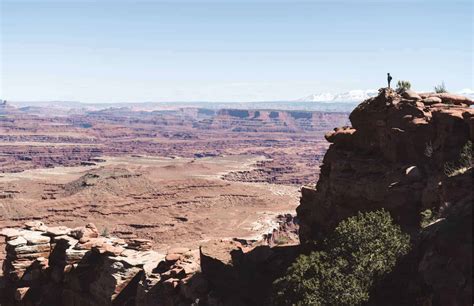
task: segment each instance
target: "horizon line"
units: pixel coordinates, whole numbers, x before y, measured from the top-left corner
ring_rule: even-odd
[[[291,102],[299,103],[303,102],[310,103],[357,103],[357,101],[351,100],[337,100],[307,101],[298,101],[309,96],[316,95],[331,94],[335,95],[344,93],[348,93],[356,91],[368,92],[371,91],[377,91],[380,89],[355,89],[337,93],[335,93],[329,91],[325,92],[319,92],[306,95],[297,99],[265,100],[221,100],[223,101],[215,100],[149,100],[117,101],[98,101],[76,100],[49,99],[35,100],[9,99],[0,98],[0,101],[6,101],[12,103],[68,103],[91,104],[134,104],[157,103],[268,103]],[[449,93],[461,95],[474,95],[474,90],[470,88],[464,88],[453,92],[447,92]],[[421,93],[433,92],[434,91],[421,90],[417,91]]]

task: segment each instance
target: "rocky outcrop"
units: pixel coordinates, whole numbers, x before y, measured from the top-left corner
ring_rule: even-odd
[[[133,239],[129,241],[117,238],[100,236],[96,227],[92,224],[72,229],[65,227],[48,227],[40,222],[28,222],[23,229],[5,228],[0,234],[6,238],[7,257],[3,263],[2,294],[2,305],[53,305],[172,305],[186,301],[190,303],[207,289],[205,281],[194,276],[199,270],[199,252],[184,248],[170,249],[166,255],[151,250],[150,240],[142,239]]]
[[[192,250],[184,247],[171,248],[164,254],[151,250],[151,241],[144,239],[124,239],[101,236],[93,223],[72,229],[63,226],[49,227],[38,221],[27,222],[24,228],[5,228],[0,233],[6,240],[7,256],[3,263],[4,276],[0,278],[0,304],[9,306],[18,305],[78,306],[133,305],[139,306],[198,305],[262,305],[266,302],[274,280],[282,275],[299,253],[296,236],[298,224],[291,215],[282,215],[279,219],[279,227],[261,240],[213,240],[203,243],[199,249]]]
[[[451,94],[417,94],[413,92],[405,92],[400,95],[391,89],[381,89],[378,96],[365,101],[355,108],[350,117],[352,127],[337,128],[332,132],[326,134],[326,139],[332,143],[324,158],[319,181],[315,188],[303,187],[301,203],[297,210],[300,221],[300,238],[302,242],[317,240],[326,236],[340,221],[361,211],[366,211],[383,208],[387,209],[395,220],[407,231],[412,233],[417,232],[420,222],[420,212],[426,209],[439,210],[442,205],[440,186],[445,178],[444,165],[459,160],[460,151],[465,144],[474,137],[473,126],[474,109],[468,107],[473,103],[469,99]]]
[[[336,129],[325,136],[331,145],[325,156],[318,185],[303,187],[301,201],[297,211],[300,222],[300,240],[306,249],[314,248],[313,243],[324,239],[340,221],[361,211],[369,211],[383,208],[389,211],[396,222],[412,236],[412,251],[400,261],[393,272],[379,283],[370,295],[369,305],[472,305],[472,226],[473,180],[472,159],[465,150],[474,139],[474,109],[470,108],[472,101],[466,98],[450,94],[417,93],[410,91],[399,94],[387,88],[381,89],[378,96],[364,101],[349,115],[352,125]],[[429,208],[437,219],[424,229],[420,227],[421,212]],[[463,158],[471,161],[461,164]]]

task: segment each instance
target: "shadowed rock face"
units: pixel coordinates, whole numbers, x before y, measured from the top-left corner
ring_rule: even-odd
[[[401,260],[393,272],[389,275],[372,291],[369,305],[472,305],[472,212],[473,194],[471,190],[473,181],[473,168],[465,173],[448,178],[441,187],[443,199],[449,205],[442,213],[439,219],[422,230],[418,236],[414,238],[412,251]]]
[[[211,291],[206,305],[269,305],[269,298],[272,288],[273,281],[284,274],[286,270],[299,253],[299,245],[292,245],[272,247],[265,245],[260,245],[249,249],[234,241],[212,241],[202,245],[200,249],[201,267],[203,276],[208,280]]]
[[[352,127],[337,128],[326,135],[326,139],[332,143],[324,158],[320,178],[315,189],[308,187],[303,188],[301,203],[297,210],[300,221],[300,238],[302,242],[322,239],[342,220],[361,211],[368,211],[383,208],[387,209],[395,220],[408,232],[417,232],[420,221],[420,212],[429,208],[439,209],[443,204],[441,200],[440,186],[445,177],[444,168],[445,163],[459,160],[460,151],[467,141],[473,139],[473,122],[474,110],[467,105],[472,103],[453,95],[420,94],[408,99],[389,89],[381,89],[379,96],[363,101],[350,115]],[[430,104],[433,99],[444,103]]]

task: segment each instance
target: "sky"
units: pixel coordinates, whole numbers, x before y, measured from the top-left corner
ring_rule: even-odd
[[[141,102],[148,101],[258,101],[293,100],[315,93],[327,92],[336,93],[357,89],[374,89],[386,86],[386,73],[390,72],[395,80],[409,80],[414,90],[429,90],[444,80],[448,90],[455,92],[467,88],[473,89],[473,1],[401,0],[342,1],[254,0],[187,1],[77,0],[0,0],[0,99],[23,101]]]

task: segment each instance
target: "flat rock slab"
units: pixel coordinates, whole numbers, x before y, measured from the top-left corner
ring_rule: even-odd
[[[20,236],[13,239],[7,241],[7,245],[13,247],[17,247],[22,246],[27,244],[27,240],[21,236]]]
[[[57,236],[68,235],[71,231],[71,229],[67,227],[63,226],[58,226],[56,227],[48,227],[46,231],[46,235],[51,236]]]
[[[7,238],[7,240],[9,239],[13,239],[21,235],[21,231],[17,229],[11,228],[5,228],[0,231],[0,236],[3,236]]]
[[[43,235],[43,232],[33,231],[25,231],[22,236],[27,240],[28,244],[42,244],[49,243],[51,239],[50,237],[46,236]]]

